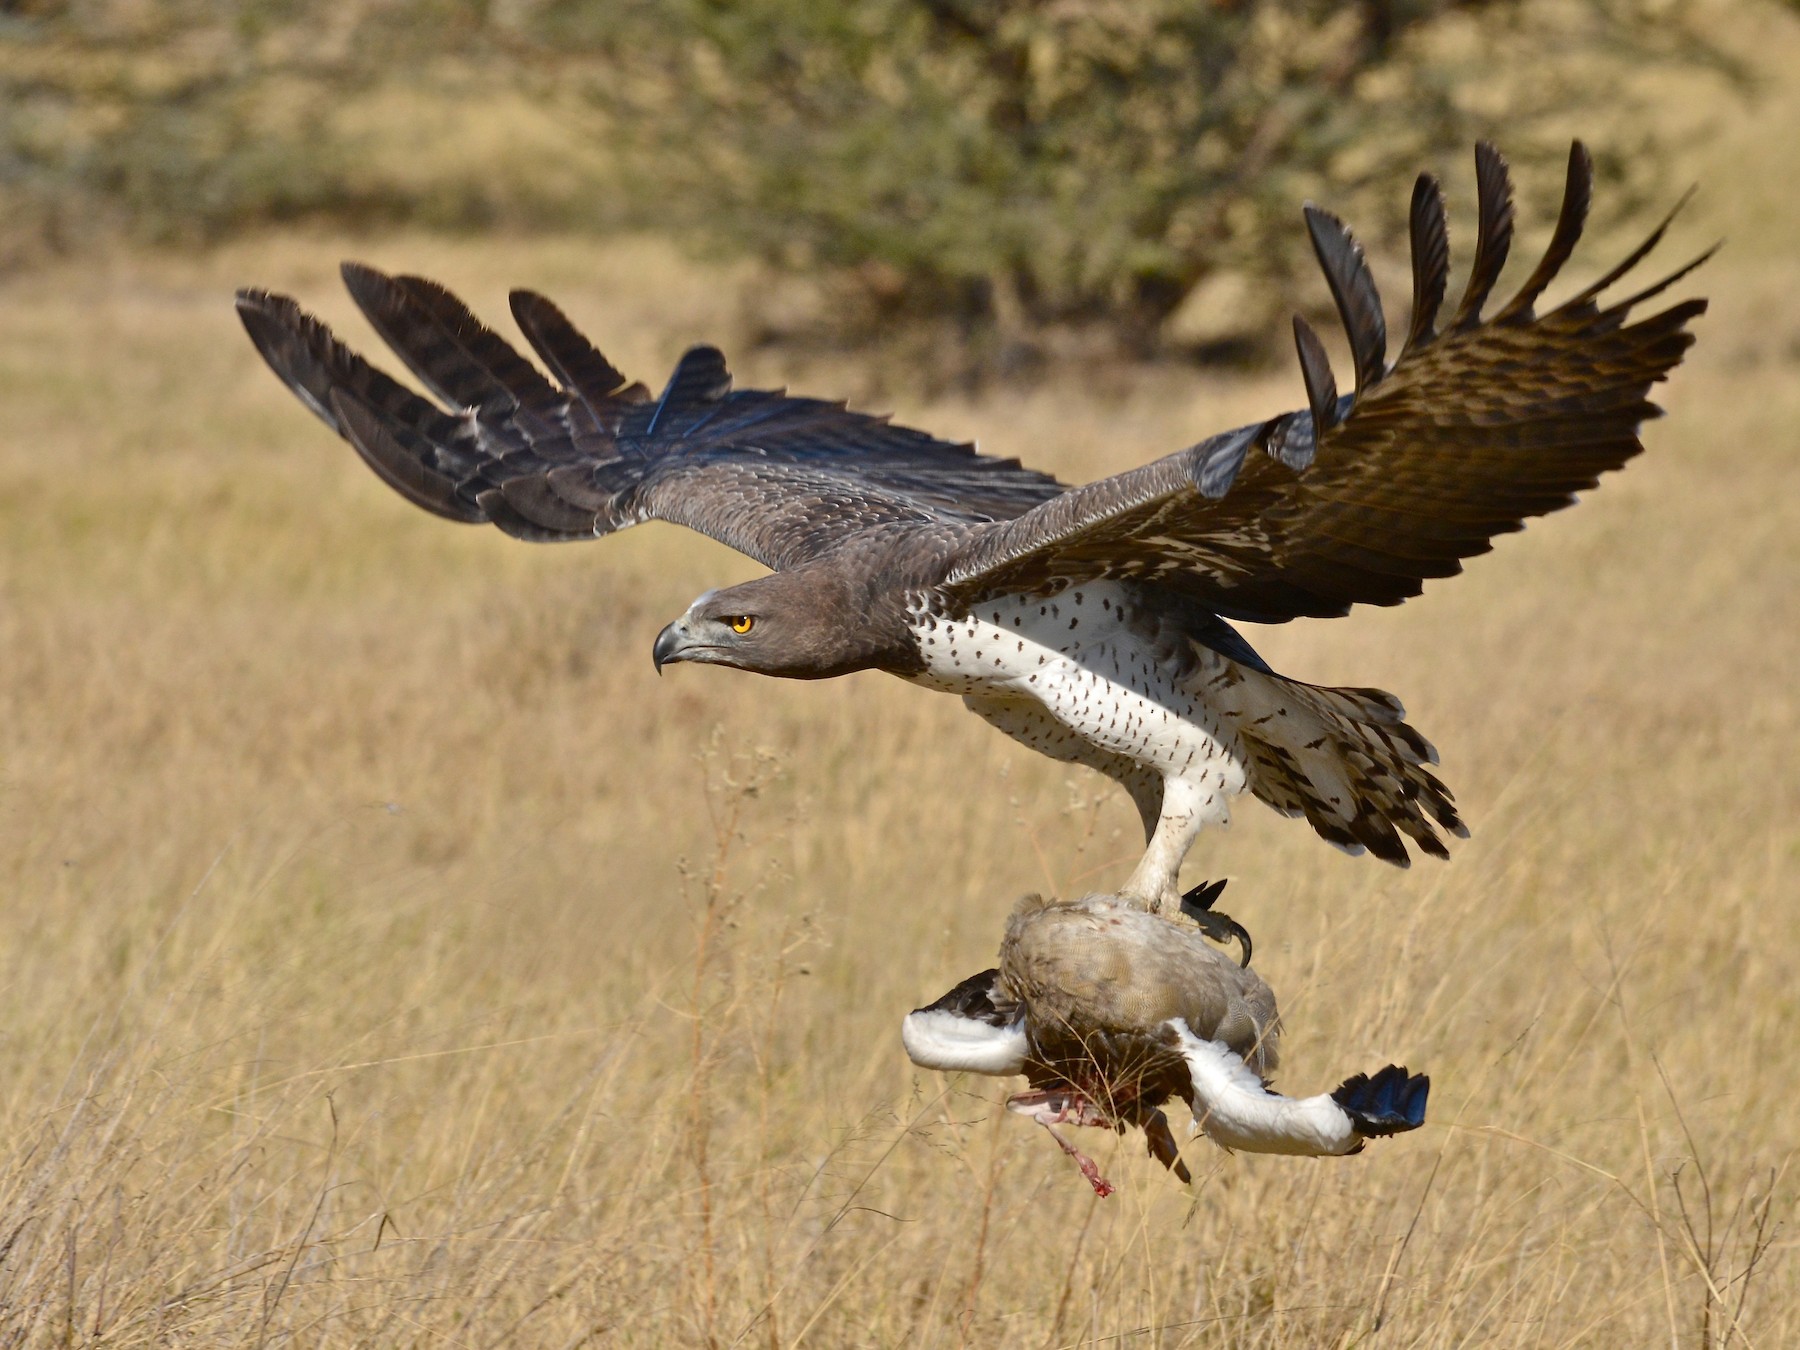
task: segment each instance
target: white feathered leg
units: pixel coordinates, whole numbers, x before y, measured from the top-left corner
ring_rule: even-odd
[[[1222,790],[1186,778],[1172,777],[1165,779],[1161,812],[1142,858],[1121,889],[1121,894],[1139,901],[1153,912],[1175,912],[1179,907],[1180,893],[1179,878],[1182,862],[1205,824],[1229,819]]]

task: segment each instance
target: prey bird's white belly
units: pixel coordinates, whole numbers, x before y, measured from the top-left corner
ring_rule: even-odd
[[[1229,798],[1245,788],[1245,765],[1237,736],[1219,712],[1205,701],[1190,649],[1159,649],[1152,628],[1134,615],[1123,587],[1102,583],[1068,589],[1053,597],[1023,596],[987,601],[977,611],[950,621],[920,608],[913,626],[927,668],[913,682],[963,696],[975,704],[1018,705],[1016,714],[983,712],[1019,740],[1056,758],[1081,762],[1122,759],[1165,780],[1165,797],[1177,781],[1188,786],[1178,802],[1165,800],[1163,808],[1194,814],[1194,825],[1227,819]],[[1025,710],[1038,704],[1049,717],[1033,720]],[[1078,753],[1076,741],[1093,753]]]

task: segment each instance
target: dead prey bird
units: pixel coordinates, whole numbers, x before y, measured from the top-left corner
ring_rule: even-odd
[[[1276,1064],[1279,1029],[1274,995],[1260,976],[1214,949],[1189,922],[1148,913],[1113,895],[1057,903],[1029,895],[1009,917],[997,967],[977,974],[905,1019],[901,1035],[909,1057],[922,1067],[1005,1076],[1025,1074],[1032,1090],[1014,1095],[1006,1106],[1041,1123],[1102,1197],[1113,1190],[1094,1162],[1054,1127],[1064,1124],[1144,1129],[1150,1153],[1186,1182],[1191,1180],[1161,1107],[1172,1098],[1183,1099],[1193,1112],[1196,1129],[1229,1150],[1314,1156],[1358,1153],[1368,1139],[1414,1130],[1424,1122],[1430,1079],[1394,1065],[1349,1078],[1328,1094],[1296,1099],[1273,1093],[1266,1080]]]
[[[1445,836],[1466,833],[1429,745],[1388,692],[1305,684],[1272,671],[1228,621],[1271,623],[1402,602],[1531,517],[1559,509],[1640,451],[1639,424],[1658,413],[1647,394],[1680,361],[1705,301],[1691,298],[1643,318],[1633,312],[1688,272],[1685,267],[1615,302],[1599,298],[1642,260],[1668,223],[1592,285],[1542,314],[1534,306],[1576,248],[1594,176],[1586,149],[1572,147],[1563,204],[1545,256],[1515,296],[1487,308],[1513,236],[1512,189],[1500,154],[1477,146],[1478,217],[1472,274],[1460,301],[1444,312],[1450,250],[1439,185],[1423,175],[1412,194],[1413,313],[1390,361],[1388,324],[1361,249],[1337,217],[1308,205],[1304,223],[1347,332],[1355,383],[1342,395],[1314,330],[1294,321],[1307,406],[1217,435],[1143,466],[1079,487],[829,401],[733,387],[723,356],[711,346],[688,350],[659,395],[626,378],[542,295],[514,291],[511,312],[547,376],[435,282],[346,263],[342,276],[370,324],[432,395],[424,398],[369,364],[286,296],[245,289],[237,308],[255,346],[291,391],[402,496],[437,515],[537,541],[593,539],[651,519],[683,524],[756,558],[771,574],[701,595],[654,640],[654,664],[704,663],[799,680],[877,669],[961,698],[974,714],[1043,755],[1100,770],[1127,789],[1141,817],[1147,848],[1120,893],[1146,909],[1174,908],[1181,864],[1202,827],[1227,821],[1231,800],[1246,791],[1342,848],[1405,866],[1409,848],[1447,857]]]

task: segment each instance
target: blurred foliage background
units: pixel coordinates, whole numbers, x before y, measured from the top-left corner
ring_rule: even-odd
[[[18,0],[0,7],[0,266],[121,236],[188,244],[279,221],[404,222],[454,230],[654,231],[815,284],[809,305],[770,304],[767,336],[849,338],[924,330],[979,366],[1007,368],[1047,352],[1254,352],[1295,297],[1297,204],[1312,197],[1349,216],[1378,252],[1400,235],[1407,182],[1419,166],[1461,162],[1476,136],[1495,137],[1521,167],[1562,158],[1572,114],[1596,139],[1612,200],[1658,188],[1653,120],[1641,116],[1646,72],[1677,66],[1750,87],[1686,7],[1655,0],[1006,0],[611,0]]]

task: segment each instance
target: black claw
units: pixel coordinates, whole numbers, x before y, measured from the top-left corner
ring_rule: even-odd
[[[1242,946],[1240,968],[1247,968],[1252,960],[1253,944],[1248,931],[1233,918],[1212,908],[1227,883],[1224,879],[1216,882],[1202,883],[1186,892],[1181,899],[1181,911],[1196,922],[1205,936],[1224,946],[1234,940]]]
[[[1180,907],[1182,912],[1199,921],[1202,916],[1210,912],[1213,905],[1228,883],[1225,878],[1215,882],[1204,882],[1192,888],[1181,896]]]
[[[1246,928],[1226,915],[1218,915],[1219,919],[1228,926],[1231,936],[1236,938],[1241,945],[1242,951],[1239,968],[1248,968],[1251,962],[1253,950],[1252,940]]]

